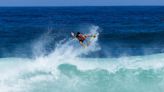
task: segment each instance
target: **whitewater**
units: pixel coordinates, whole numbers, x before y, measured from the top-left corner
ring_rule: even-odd
[[[12,57],[8,58],[0,58],[0,92],[164,92],[164,53],[158,54],[138,56],[124,56],[117,58],[113,57],[109,58],[86,58],[81,56],[97,51],[101,49],[101,47],[98,42],[98,35],[97,38],[93,40],[91,46],[85,49],[77,45],[77,41],[70,39],[64,44],[59,42],[51,53],[45,56],[44,55],[36,56],[36,58],[16,58]],[[99,34],[98,29],[100,28],[97,26],[91,26],[89,33],[91,34],[95,33]],[[41,48],[35,44],[34,48]],[[43,41],[41,40],[38,42],[40,43]]]

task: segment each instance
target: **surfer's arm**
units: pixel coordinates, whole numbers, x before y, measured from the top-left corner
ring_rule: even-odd
[[[95,35],[92,35],[86,34],[85,37],[95,37]]]
[[[91,35],[86,34],[83,36],[87,37],[91,37]]]

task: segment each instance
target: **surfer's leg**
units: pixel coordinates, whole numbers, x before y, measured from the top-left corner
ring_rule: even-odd
[[[89,46],[91,42],[92,41],[87,41],[86,39],[87,46]]]
[[[84,48],[86,47],[81,40],[80,43]]]

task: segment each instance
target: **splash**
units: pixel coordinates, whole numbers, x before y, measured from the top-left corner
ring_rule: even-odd
[[[101,49],[98,43],[98,36],[92,43],[92,45],[85,49],[77,45],[77,41],[71,39],[64,44],[59,43],[56,47],[52,53],[46,56],[41,56],[35,59],[15,58],[6,58],[0,59],[0,86],[1,92],[139,92],[137,91],[146,92],[164,92],[164,87],[163,89],[164,83],[163,79],[164,77],[164,54],[160,54],[144,56],[123,57],[117,58],[82,58],[81,55],[86,55],[90,53]],[[96,26],[92,26],[89,33],[93,34],[98,32],[96,31],[100,28]]]

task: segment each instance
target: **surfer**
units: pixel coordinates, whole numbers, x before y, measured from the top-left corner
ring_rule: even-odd
[[[91,36],[93,35],[87,35],[86,33],[86,35],[79,32],[76,33],[76,36],[72,31],[71,34],[73,37],[77,38],[80,44],[81,44],[85,49],[86,45],[85,46],[83,42],[86,41],[87,43],[87,47],[88,45],[89,47],[90,42],[85,39],[88,37],[94,37],[95,39],[96,35]]]

